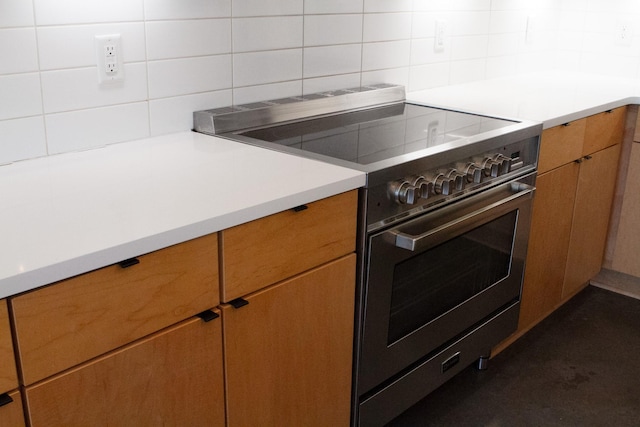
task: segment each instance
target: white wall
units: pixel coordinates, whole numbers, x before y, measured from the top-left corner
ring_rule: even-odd
[[[194,110],[381,82],[399,83],[416,90],[502,76],[556,66],[637,77],[640,60],[640,30],[634,30],[633,46],[612,48],[617,19],[625,18],[634,26],[640,16],[632,0],[112,0],[0,0],[0,164],[189,129]],[[126,81],[112,86],[98,86],[94,35],[121,33]],[[435,20],[445,20],[447,27],[445,51],[434,52]],[[533,17],[533,39],[526,40],[527,17]]]

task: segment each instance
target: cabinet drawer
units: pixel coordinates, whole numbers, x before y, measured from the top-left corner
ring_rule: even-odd
[[[218,304],[217,236],[213,234],[139,257],[139,264],[124,268],[117,264],[82,275],[21,295],[10,300],[13,312],[19,358],[24,382],[27,385],[192,316]]]
[[[14,354],[7,307],[6,300],[2,299],[0,302],[0,394],[1,394],[18,387],[18,383],[17,379]]]
[[[25,392],[27,412],[31,427],[46,426],[147,426],[151,425],[186,426],[223,426],[224,419],[221,319],[205,322],[198,318],[192,318],[76,368],[26,388]]]
[[[542,134],[538,167],[538,173],[540,174],[582,157],[583,142],[585,134],[587,119],[581,119],[569,123],[544,130]]]
[[[590,154],[608,147],[622,142],[625,128],[626,112],[626,107],[621,107],[610,111],[598,114],[588,117],[587,120],[583,150],[582,155]]]
[[[25,422],[23,412],[23,408],[19,390],[12,391],[5,396],[0,396],[0,397],[4,397],[8,396],[12,401],[0,406],[0,427],[20,427],[25,426]]]
[[[223,302],[227,302],[354,251],[357,214],[357,190],[349,192],[308,204],[307,209],[299,211],[289,210],[223,231],[221,241],[222,263],[222,277],[221,298]]]

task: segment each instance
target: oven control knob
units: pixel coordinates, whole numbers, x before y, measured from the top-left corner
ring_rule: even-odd
[[[511,169],[512,159],[509,157],[505,156],[502,154],[498,154],[494,155],[493,160],[499,164],[500,172],[499,170],[499,175],[501,175],[509,173]]]
[[[428,199],[431,195],[435,194],[434,190],[434,186],[432,182],[427,181],[424,176],[420,175],[421,176],[415,176],[408,180],[412,186],[416,187],[417,197],[424,199]]]
[[[462,183],[463,183],[462,176],[455,171],[456,170],[452,170],[446,173],[440,173],[436,175],[433,181],[434,190],[435,194],[450,195],[454,193],[457,189],[461,189]]]
[[[417,200],[418,196],[417,189],[413,186],[407,181],[398,181],[392,182],[389,186],[389,191],[391,196],[396,203],[403,204],[415,204]]]
[[[452,183],[452,189],[451,193],[461,191],[464,189],[465,183],[465,174],[459,172],[455,169],[451,169],[446,175]]]
[[[472,183],[481,183],[483,176],[483,169],[479,166],[474,163],[470,162],[463,169],[465,174],[467,182]]]
[[[501,173],[502,167],[500,162],[496,161],[489,157],[488,157],[483,160],[481,164],[483,172],[486,177],[494,177],[492,178],[498,177]]]

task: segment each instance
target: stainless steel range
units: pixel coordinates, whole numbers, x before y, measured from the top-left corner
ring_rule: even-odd
[[[536,172],[541,124],[453,111],[405,102],[404,87],[384,84],[194,113],[195,130],[263,147],[325,161],[366,172],[367,184],[360,192],[356,332],[354,346],[353,425],[368,426],[384,425],[464,368],[477,361],[483,369],[493,347],[516,329]]]

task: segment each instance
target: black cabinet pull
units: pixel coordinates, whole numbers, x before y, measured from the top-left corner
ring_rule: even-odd
[[[605,113],[609,114],[613,112],[613,110],[611,109],[607,110],[606,109]]]
[[[131,259],[124,260],[118,263],[118,265],[122,268],[128,268],[132,266],[136,265],[140,263],[139,259],[135,258],[129,258]]]
[[[569,122],[562,124],[562,126],[567,127],[571,125],[571,123]]]
[[[588,155],[584,156],[585,161],[586,160],[588,160],[592,159],[592,156],[591,155]]]
[[[579,164],[583,162],[583,158],[580,158],[573,161],[578,164]]]
[[[218,314],[211,310],[206,310],[202,312],[196,315],[196,316],[200,318],[205,322],[209,322],[219,317],[219,314]]]
[[[291,209],[295,212],[300,212],[308,209],[308,206],[306,205],[301,205],[293,208]]]
[[[233,307],[237,309],[247,305],[250,303],[248,301],[242,298],[239,298],[229,301],[229,304],[233,306]]]
[[[5,394],[0,394],[0,407],[11,403],[13,402],[13,400],[9,395],[8,393],[3,393]]]

